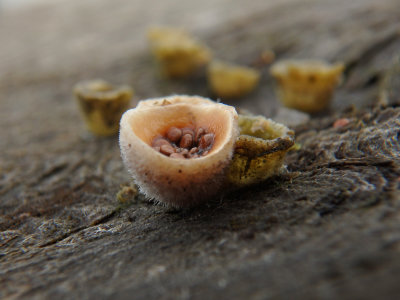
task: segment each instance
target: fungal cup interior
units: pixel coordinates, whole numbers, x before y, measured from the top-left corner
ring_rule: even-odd
[[[276,123],[272,124],[271,122],[266,122],[264,118],[252,118],[240,116],[238,122],[240,129],[240,133],[243,135],[247,135],[265,140],[271,140],[283,136],[285,132],[284,132],[286,128],[284,127],[277,126]]]
[[[134,118],[130,118],[130,125],[133,132],[139,139],[150,147],[155,137],[162,136],[166,136],[167,131],[172,127],[182,128],[189,127],[194,129],[202,127],[208,131],[215,134],[214,143],[208,155],[215,153],[219,148],[223,146],[230,134],[226,134],[232,129],[228,128],[226,124],[230,124],[229,120],[231,117],[228,112],[221,111],[217,106],[209,105],[194,106],[183,103],[179,103],[173,105],[145,107],[136,112]]]

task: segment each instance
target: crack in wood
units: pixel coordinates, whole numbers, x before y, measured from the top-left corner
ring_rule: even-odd
[[[66,239],[67,238],[72,235],[88,228],[96,226],[107,222],[113,218],[120,210],[119,207],[108,214],[100,218],[95,220],[88,225],[78,227],[64,234],[45,243],[38,246],[40,248],[44,248],[55,244]]]
[[[383,166],[392,168],[396,168],[396,164],[395,164],[394,160],[387,160],[383,159],[383,160],[361,159],[342,159],[344,160],[339,160],[331,162],[320,164],[316,166],[311,166],[306,169],[307,170],[317,169],[328,168],[338,168],[352,166]]]

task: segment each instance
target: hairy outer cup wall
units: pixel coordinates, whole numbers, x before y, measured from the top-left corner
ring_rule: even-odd
[[[233,107],[213,102],[200,97],[179,96],[165,97],[141,102],[135,109],[128,110],[121,119],[120,132],[120,145],[123,161],[144,194],[160,202],[179,207],[192,206],[204,201],[220,192],[226,177],[226,172],[232,158],[235,142],[238,135],[237,114]],[[190,126],[202,127],[215,134],[215,142],[208,155],[194,159],[176,159],[165,156],[151,148],[151,140],[160,135],[164,135],[171,126],[180,127]]]

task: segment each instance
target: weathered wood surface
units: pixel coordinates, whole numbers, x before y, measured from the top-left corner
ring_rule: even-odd
[[[145,1],[113,1],[63,2],[0,15],[0,298],[52,299],[57,298],[91,298],[250,299],[288,298],[305,299],[393,299],[400,294],[400,167],[400,148],[399,67],[388,72],[400,50],[400,4],[398,0],[278,1],[163,1],[151,10]],[[200,37],[221,57],[245,64],[253,64],[263,50],[272,49],[279,58],[298,57],[345,61],[347,66],[345,79],[336,96],[331,110],[295,127],[301,149],[287,156],[288,174],[214,200],[202,207],[181,211],[153,205],[140,195],[121,205],[116,199],[116,193],[131,181],[122,164],[116,138],[96,139],[86,134],[71,96],[71,85],[82,79],[101,77],[119,83],[132,84],[139,98],[177,93],[208,95],[203,77],[190,81],[165,81],[160,78],[145,47],[144,29],[154,23],[186,26]],[[231,104],[270,116],[279,113],[279,105],[272,92],[272,82],[265,66],[260,88],[249,97]],[[331,124],[342,116],[351,120],[348,126],[335,129]],[[388,97],[378,97],[383,85]]]

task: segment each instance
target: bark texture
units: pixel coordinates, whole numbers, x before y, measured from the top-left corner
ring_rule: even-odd
[[[2,12],[0,23],[0,298],[20,299],[93,299],[102,298],[125,299],[266,299],[285,298],[308,299],[392,299],[399,296],[400,260],[400,95],[400,4],[398,0],[244,1],[187,1],[167,0],[153,8],[148,1],[72,1],[38,6],[16,11]],[[185,82],[161,79],[145,45],[144,29],[151,24],[181,25],[188,28],[214,50],[215,56],[243,64],[259,66],[260,54],[266,50],[273,50],[278,58],[321,58],[330,61],[343,61],[346,65],[345,77],[329,111],[312,117],[283,110],[275,97],[267,66],[260,67],[263,73],[259,88],[247,98],[228,103],[255,113],[275,117],[294,126],[300,150],[290,152],[286,160],[289,172],[266,182],[209,201],[207,205],[188,210],[177,210],[151,204],[142,195],[128,194],[118,200],[117,193],[132,183],[120,157],[117,138],[94,138],[85,132],[71,93],[72,86],[80,80],[101,77],[116,83],[131,84],[136,91],[136,100],[176,93],[210,95],[203,76]],[[333,123],[341,117],[351,121],[344,127],[334,128]]]

